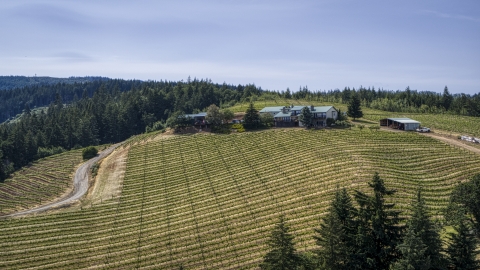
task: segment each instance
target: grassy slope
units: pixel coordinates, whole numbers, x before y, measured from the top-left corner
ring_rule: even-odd
[[[28,209],[40,204],[45,203],[56,198],[71,188],[72,182],[72,176],[75,168],[82,160],[81,149],[48,157],[34,162],[31,166],[25,167],[14,173],[11,178],[7,179],[4,183],[0,183],[0,216],[20,210]]]
[[[480,137],[480,118],[478,117],[459,116],[446,114],[425,114],[413,113],[389,112],[371,109],[367,108],[363,108],[364,115],[363,120],[378,122],[380,119],[390,117],[406,117],[414,119],[421,122],[423,126],[425,126],[443,131],[455,135],[468,135]],[[255,102],[255,108],[259,110],[266,106],[282,106],[294,104],[295,105],[332,105],[346,113],[347,108],[347,104],[341,104],[325,102],[285,99],[280,99],[276,100],[260,100]],[[242,103],[229,108],[235,112],[244,112],[248,107],[248,103]]]
[[[365,190],[367,181],[371,179],[374,171],[378,171],[388,186],[399,190],[394,199],[401,210],[410,202],[417,188],[422,186],[428,204],[436,215],[447,202],[448,194],[456,183],[479,172],[480,157],[418,134],[362,130],[305,131],[292,129],[219,136],[198,135],[177,137],[133,146],[129,154],[122,195],[119,199],[81,211],[21,219],[0,221],[0,268],[107,268],[112,269],[151,268],[172,269],[182,264],[188,269],[255,268],[266,251],[265,241],[279,214],[285,213],[295,236],[298,250],[308,250],[314,247],[313,230],[328,205],[336,186]]]

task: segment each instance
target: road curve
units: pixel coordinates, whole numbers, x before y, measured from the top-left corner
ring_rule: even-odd
[[[15,217],[22,216],[45,211],[55,208],[67,205],[81,198],[88,190],[88,173],[94,163],[102,159],[111,153],[119,144],[115,144],[101,152],[95,157],[87,161],[80,166],[77,170],[74,177],[73,181],[74,187],[72,192],[57,201],[50,203],[31,209],[18,212],[8,215],[3,217]]]

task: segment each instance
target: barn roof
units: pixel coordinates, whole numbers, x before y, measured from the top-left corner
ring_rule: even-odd
[[[417,121],[409,118],[386,118],[389,120],[405,124],[410,123],[416,123],[420,124],[421,123]]]

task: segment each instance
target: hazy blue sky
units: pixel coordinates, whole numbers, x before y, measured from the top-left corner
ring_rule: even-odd
[[[94,75],[128,79],[185,80],[189,77],[209,78],[214,82],[236,84],[254,83],[264,89],[284,90],[288,87],[293,90],[306,85],[312,90],[326,90],[346,87],[373,86],[386,89],[403,90],[408,86],[412,89],[441,92],[446,84],[452,93],[466,92],[471,94],[480,92],[480,1],[443,1],[439,0],[423,1],[360,1],[356,0],[314,1],[210,1],[105,1],[93,0],[71,1],[60,0],[42,1],[2,0],[0,7],[0,75],[52,76],[59,77]]]

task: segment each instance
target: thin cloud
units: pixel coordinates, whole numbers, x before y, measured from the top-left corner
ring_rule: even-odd
[[[480,22],[480,18],[473,17],[464,15],[450,14],[443,13],[435,11],[430,10],[426,10],[423,12],[430,14],[432,14],[438,17],[452,19],[463,20],[475,22]]]

